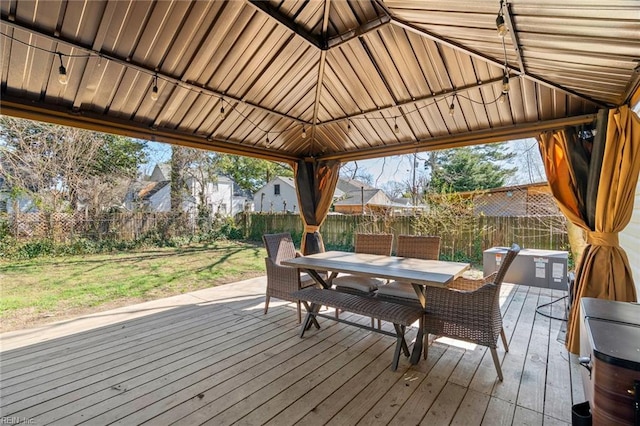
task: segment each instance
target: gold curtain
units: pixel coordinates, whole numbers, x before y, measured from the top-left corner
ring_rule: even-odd
[[[340,163],[336,161],[310,161],[300,160],[293,165],[301,216],[305,227],[301,243],[301,250],[303,254],[312,254],[324,251],[324,244],[319,229],[328,214],[338,180]]]
[[[540,135],[540,148],[550,186],[560,208],[568,219],[586,231],[588,244],[576,273],[576,292],[569,318],[566,344],[569,351],[578,354],[580,349],[579,336],[580,323],[579,298],[592,297],[621,301],[635,301],[637,297],[626,253],[619,245],[618,234],[628,223],[632,214],[634,195],[640,169],[640,120],[626,105],[609,111],[602,163],[599,173],[595,206],[594,222],[590,227],[586,215],[587,208],[578,189],[586,183],[576,180],[576,172],[571,162],[570,153],[575,147],[568,143],[565,131]]]

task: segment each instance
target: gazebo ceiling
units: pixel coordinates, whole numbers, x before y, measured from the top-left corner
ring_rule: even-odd
[[[590,121],[599,107],[621,105],[638,96],[640,48],[640,5],[637,0],[511,0],[501,8],[499,2],[411,0],[152,1],[88,0],[60,1],[5,0],[0,3],[2,60],[1,101],[2,113],[149,139],[282,161],[308,157],[351,160],[531,136],[543,130]],[[504,38],[498,36],[495,23],[500,9],[509,31]],[[500,103],[505,70],[509,77],[508,96]],[[65,67],[69,83],[59,83],[60,64]],[[151,98],[157,84],[157,101]]]

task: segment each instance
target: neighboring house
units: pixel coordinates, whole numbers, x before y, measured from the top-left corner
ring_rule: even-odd
[[[506,187],[494,188],[489,190],[460,193],[463,196],[470,196],[474,197],[474,212],[477,214],[482,214],[486,216],[539,216],[562,215],[556,203],[546,182],[537,183]]]
[[[375,188],[365,183],[352,179],[339,178],[337,188],[345,193],[341,196],[334,196],[336,199],[333,204],[335,213],[352,214],[385,213],[391,212],[394,207],[399,207],[380,189]]]
[[[244,210],[248,199],[238,188],[233,180],[224,176],[216,176],[214,181],[206,182],[203,189],[202,183],[192,178],[187,178],[187,192],[183,197],[181,209],[187,212],[197,212],[198,206],[207,205],[213,214],[219,214],[223,216],[231,216]],[[145,210],[157,212],[167,212],[171,210],[171,186],[170,175],[171,169],[170,164],[161,164],[156,166],[148,180],[144,182],[137,182],[133,187],[133,196],[129,196],[125,204],[128,209],[140,208]]]
[[[298,213],[299,209],[295,182],[292,177],[288,177],[278,176],[269,182],[255,193],[253,199],[254,211],[259,212],[289,212]],[[344,193],[340,188],[336,188],[334,195],[334,200],[343,197]]]
[[[392,208],[394,204],[384,192],[365,183],[352,179],[339,178],[334,195],[333,211],[337,213],[350,214],[362,214],[364,208],[364,213],[385,212]],[[293,178],[279,176],[269,182],[254,194],[254,211],[259,212],[299,212],[295,182]]]
[[[278,176],[269,182],[255,193],[253,197],[254,211],[259,212],[299,212],[298,201],[294,179],[290,177],[286,177]]]

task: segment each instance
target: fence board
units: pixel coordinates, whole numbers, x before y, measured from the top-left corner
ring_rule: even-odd
[[[515,241],[524,248],[567,250],[569,245],[564,216],[496,216],[448,217],[446,223],[427,216],[329,215],[320,229],[325,245],[329,249],[353,250],[354,236],[357,232],[376,233],[383,232],[398,235],[433,234],[441,236],[441,258],[451,260],[464,260],[481,263],[483,250],[496,246],[509,246]],[[97,218],[90,221],[83,213],[67,214],[22,213],[18,215],[0,215],[0,221],[6,223],[5,232],[20,240],[50,239],[59,242],[68,242],[83,238],[96,240],[109,239],[126,241],[137,240],[153,233],[191,236],[198,231],[194,221],[186,220],[183,227],[178,230],[171,228],[173,217],[168,213],[122,213],[102,214]],[[300,215],[281,213],[244,213],[238,222],[243,229],[246,238],[253,241],[260,241],[263,233],[290,232],[296,241],[300,241],[303,230]]]

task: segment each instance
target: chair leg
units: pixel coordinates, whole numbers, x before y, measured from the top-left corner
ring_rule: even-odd
[[[500,333],[501,337],[505,350],[505,352],[509,352],[507,351],[509,350],[507,341],[505,333],[503,328],[502,327]]]
[[[502,382],[503,380],[503,375],[501,369],[500,363],[497,352],[496,348],[490,348],[495,367],[498,375],[499,380]]]
[[[301,302],[299,301],[297,301],[297,323],[300,324],[302,319],[301,318]]]
[[[265,303],[265,307],[264,314],[266,315],[268,311],[269,302],[270,300],[270,296],[268,295],[266,295]]]

